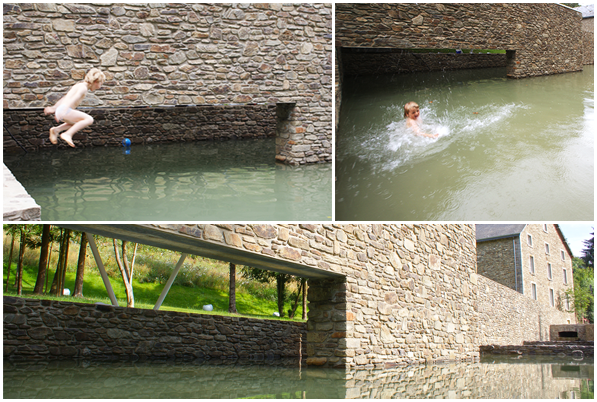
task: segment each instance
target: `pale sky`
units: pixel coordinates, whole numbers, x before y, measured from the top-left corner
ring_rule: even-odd
[[[588,240],[592,237],[590,233],[593,233],[594,223],[574,223],[572,224],[558,224],[561,230],[565,237],[572,252],[575,257],[581,257],[581,253],[584,246],[583,241]]]

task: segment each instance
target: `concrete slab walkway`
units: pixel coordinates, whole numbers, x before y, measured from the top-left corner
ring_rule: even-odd
[[[41,208],[17,180],[7,167],[3,163],[3,221],[41,221]]]

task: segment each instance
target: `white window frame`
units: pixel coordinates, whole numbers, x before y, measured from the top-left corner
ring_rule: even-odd
[[[548,226],[547,224],[543,224],[543,231],[546,233],[548,233]]]
[[[527,245],[531,247],[533,246],[533,241],[532,236],[531,234],[527,234]]]
[[[531,299],[536,300],[537,300],[537,287],[535,283],[531,282]]]
[[[547,277],[549,280],[553,280],[553,275],[552,264],[548,262],[547,265]]]
[[[549,299],[550,305],[551,307],[555,307],[555,295],[554,290],[553,288],[549,288]]]
[[[563,283],[566,285],[568,285],[567,270],[566,268],[563,268]]]
[[[534,275],[535,273],[535,265],[534,256],[530,255],[532,256],[529,256],[529,265],[530,273]]]
[[[561,257],[562,261],[565,261],[565,251],[563,250],[561,250]]]
[[[549,243],[545,242],[545,249],[546,255],[550,255],[550,248]]]
[[[566,311],[570,311],[570,300],[568,295],[567,294],[565,299],[566,307]]]

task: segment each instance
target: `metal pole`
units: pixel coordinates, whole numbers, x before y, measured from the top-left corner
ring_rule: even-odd
[[[159,298],[154,307],[154,310],[159,310],[163,301],[168,293],[172,284],[174,281],[187,255],[186,253],[183,253],[180,258],[174,270],[164,288]]]
[[[89,243],[91,249],[93,253],[97,266],[99,270],[105,286],[109,297],[111,301],[113,306],[118,306],[118,303],[112,288],[99,253],[94,239],[93,235],[89,233],[86,233]]]

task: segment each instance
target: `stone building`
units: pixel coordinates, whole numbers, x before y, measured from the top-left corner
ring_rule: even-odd
[[[28,149],[52,146],[46,137],[52,119],[47,116],[44,124],[23,113],[28,112],[43,116],[42,108],[56,101],[93,66],[106,72],[107,80],[101,89],[87,96],[81,106],[88,107],[95,120],[138,121],[147,125],[134,138],[136,143],[200,140],[218,131],[212,121],[224,121],[224,132],[239,129],[236,138],[273,133],[276,137],[276,159],[289,164],[332,162],[332,3],[307,4],[241,3],[196,4],[174,3],[79,4],[71,3],[4,3],[3,38],[3,114],[15,139]],[[86,129],[75,137],[75,143],[84,146],[118,146],[122,138],[109,142],[119,133],[131,130],[96,123],[92,128],[97,137],[88,138]],[[169,121],[163,124],[148,111],[163,115],[185,106],[182,118],[191,122],[180,126]],[[5,134],[4,150],[18,148],[14,140]],[[241,109],[242,119],[235,119],[236,109]],[[266,131],[260,123],[266,121],[269,127]],[[105,112],[126,108],[114,114]],[[189,112],[200,117],[194,121]],[[5,118],[14,114],[14,119]]]
[[[18,359],[33,355],[57,358],[92,356],[99,358],[147,356],[186,356],[222,358],[267,356],[305,357],[308,365],[335,367],[386,367],[403,364],[478,358],[480,345],[494,344],[505,345],[520,344],[524,341],[548,339],[550,324],[565,324],[571,315],[529,298],[505,286],[477,274],[475,227],[467,224],[275,224],[150,224],[143,225],[82,223],[61,225],[90,233],[132,241],[177,251],[309,278],[308,298],[309,310],[307,324],[281,322],[275,325],[258,325],[251,320],[150,310],[145,312],[114,306],[99,306],[9,298],[4,298],[4,359]],[[558,246],[550,236],[555,229],[551,225],[543,238],[552,243],[553,253],[559,253]],[[152,321],[156,325],[145,330],[144,321]],[[537,243],[543,237],[533,234]],[[75,325],[79,320],[86,325]]]
[[[594,4],[588,4],[574,9],[582,13],[582,24],[583,46],[583,64],[594,64]]]
[[[572,260],[573,256],[558,225],[552,224],[477,224],[476,228],[477,252],[477,273],[514,290],[546,306],[569,312],[573,307],[565,294],[566,290],[573,289]]]

